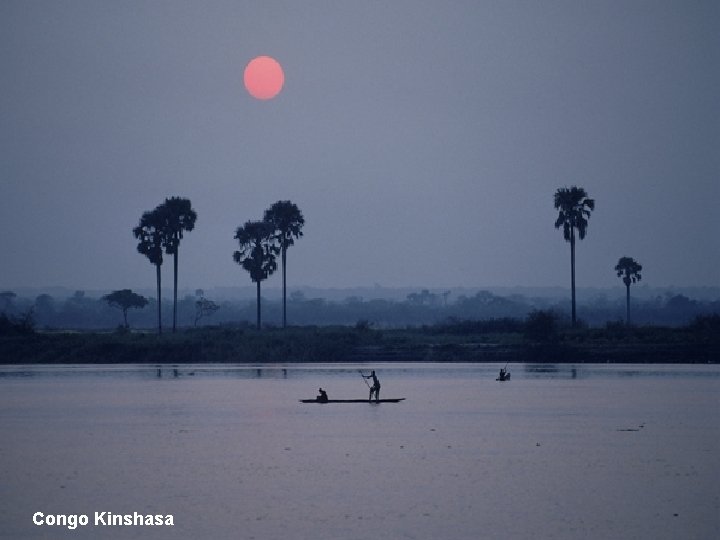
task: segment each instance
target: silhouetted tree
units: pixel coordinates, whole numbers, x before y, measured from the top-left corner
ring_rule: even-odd
[[[81,290],[77,290],[63,302],[62,306],[58,311],[58,322],[62,321],[60,324],[74,326],[82,326],[90,311],[94,310],[97,303],[96,299],[92,299],[86,296],[85,291]]]
[[[75,301],[73,302],[81,303],[85,300],[86,296],[86,295],[84,290],[76,290],[70,298],[70,300]]]
[[[641,280],[641,276],[642,266],[630,257],[621,257],[615,267],[618,277],[622,277],[623,282],[626,287],[626,324],[630,326],[630,286],[631,284]]]
[[[431,293],[428,289],[424,289],[419,293],[411,293],[406,296],[407,300],[409,304],[415,305],[422,306],[426,304],[433,305],[437,303],[437,294]]]
[[[562,227],[565,240],[569,242],[571,247],[571,284],[572,306],[572,325],[576,327],[576,303],[575,280],[575,233],[576,229],[580,240],[584,239],[587,229],[589,216],[595,205],[595,201],[589,198],[584,189],[573,186],[569,188],[559,188],[554,195],[554,206],[559,212],[555,225],[556,229]]]
[[[271,206],[265,213],[264,220],[273,224],[276,237],[280,244],[282,265],[283,293],[283,327],[285,328],[287,324],[286,309],[286,259],[287,249],[294,244],[294,239],[301,237],[303,234],[301,229],[304,225],[304,219],[300,210],[295,204],[289,201],[278,201]]]
[[[420,294],[416,293],[412,292],[414,293],[409,293],[406,298],[407,298],[407,302],[413,305],[421,305],[422,303],[422,298]]]
[[[445,307],[447,306],[448,298],[451,294],[451,291],[449,290],[442,292],[441,295],[443,298],[443,306]]]
[[[195,302],[195,316],[194,325],[197,326],[198,322],[205,316],[211,316],[221,307],[213,301],[209,300],[204,297],[204,291],[201,289],[196,289],[195,294],[197,299]]]
[[[13,301],[17,296],[15,292],[9,291],[0,292],[0,301],[2,301],[2,310],[3,312],[7,311],[8,312],[12,311],[13,305]]]
[[[192,231],[196,222],[197,216],[196,212],[192,209],[190,200],[178,197],[165,198],[164,203],[157,208],[162,209],[162,214],[165,219],[163,239],[163,246],[167,255],[173,255],[173,272],[174,276],[173,297],[173,332],[176,332],[177,316],[177,297],[178,275],[178,254],[180,242],[183,238],[184,231]]]
[[[165,218],[163,208],[159,207],[154,210],[146,212],[142,215],[139,225],[133,229],[133,234],[139,241],[137,248],[138,252],[144,255],[149,259],[150,263],[156,266],[157,294],[158,318],[158,333],[162,334],[161,301],[161,266],[163,262],[163,246],[165,242],[164,236],[166,219]]]
[[[56,323],[57,305],[55,298],[48,294],[42,293],[36,297],[32,309],[39,325],[46,326],[52,326]]]
[[[129,289],[124,289],[122,290],[117,290],[102,297],[102,300],[106,301],[110,306],[118,308],[122,310],[124,322],[124,327],[128,329],[127,312],[130,308],[141,309],[148,305],[148,300],[144,297],[135,293]]]
[[[86,304],[92,301],[86,296],[85,291],[81,290],[76,290],[72,296],[68,297],[65,302],[65,306],[68,310],[77,312],[82,311]]]
[[[697,300],[692,299],[682,294],[672,295],[668,293],[664,308],[672,320],[682,319],[685,324],[692,317],[696,316],[701,307]]]
[[[257,329],[261,328],[261,282],[274,272],[277,268],[276,257],[279,251],[277,245],[274,225],[266,221],[247,221],[245,225],[237,228],[234,238],[239,242],[240,250],[234,252],[233,257],[234,261],[242,266],[250,274],[251,280],[257,284]]]
[[[0,336],[22,335],[33,334],[35,326],[34,313],[34,309],[31,307],[28,311],[18,317],[8,315],[4,312],[0,313]]]
[[[195,301],[196,309],[196,313],[194,323],[195,327],[201,319],[206,316],[210,316],[216,312],[220,307],[213,301],[202,297]]]

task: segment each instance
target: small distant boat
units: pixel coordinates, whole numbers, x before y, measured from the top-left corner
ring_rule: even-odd
[[[367,403],[398,403],[406,399],[404,398],[380,399],[379,400],[357,399],[337,399],[319,400],[317,398],[313,399],[304,399],[299,402],[306,403]]]
[[[504,382],[505,381],[509,381],[511,377],[511,373],[507,372],[503,372],[505,373],[501,373],[496,379],[496,381]]]

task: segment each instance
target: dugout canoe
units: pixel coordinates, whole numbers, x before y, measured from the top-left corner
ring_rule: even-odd
[[[299,401],[302,403],[323,403],[321,404],[330,403],[385,403],[398,403],[406,399],[404,398],[392,398],[390,399],[371,400],[363,399],[331,399],[323,401],[320,401],[316,399],[305,399]]]

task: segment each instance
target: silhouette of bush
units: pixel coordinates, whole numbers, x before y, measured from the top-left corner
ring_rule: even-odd
[[[19,335],[26,335],[34,333],[35,323],[32,309],[19,317],[8,316],[4,313],[0,313],[0,335],[6,336]]]
[[[720,314],[715,313],[708,315],[697,315],[688,326],[692,331],[710,332],[720,334]]]
[[[370,330],[374,325],[374,323],[365,319],[360,319],[362,320],[358,320],[355,326],[355,329],[362,332],[366,332]]]
[[[720,344],[720,314],[715,313],[710,315],[702,315],[696,316],[694,320],[688,325],[688,329],[695,335],[695,339],[701,342],[705,343]]]
[[[460,320],[453,318],[448,318],[445,323],[438,324],[431,326],[424,326],[423,330],[429,334],[472,335],[491,333],[520,333],[524,331],[526,325],[523,321],[513,318],[499,318],[480,320]]]
[[[558,317],[553,311],[539,310],[535,310],[527,316],[524,326],[524,336],[526,340],[537,343],[553,343],[558,341]]]

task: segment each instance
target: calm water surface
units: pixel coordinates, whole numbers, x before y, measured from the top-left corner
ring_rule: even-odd
[[[317,364],[257,366],[0,366],[0,538],[97,538],[386,539],[575,538],[720,539],[720,370],[719,366],[551,365],[511,365],[512,381],[496,383],[497,364],[373,364],[382,383],[381,397],[406,397],[400,404],[300,404],[298,399],[314,397],[321,385],[332,398],[366,398],[368,389],[357,371],[371,366]],[[129,513],[174,514],[175,527],[38,527],[32,523],[33,512],[58,514]]]

